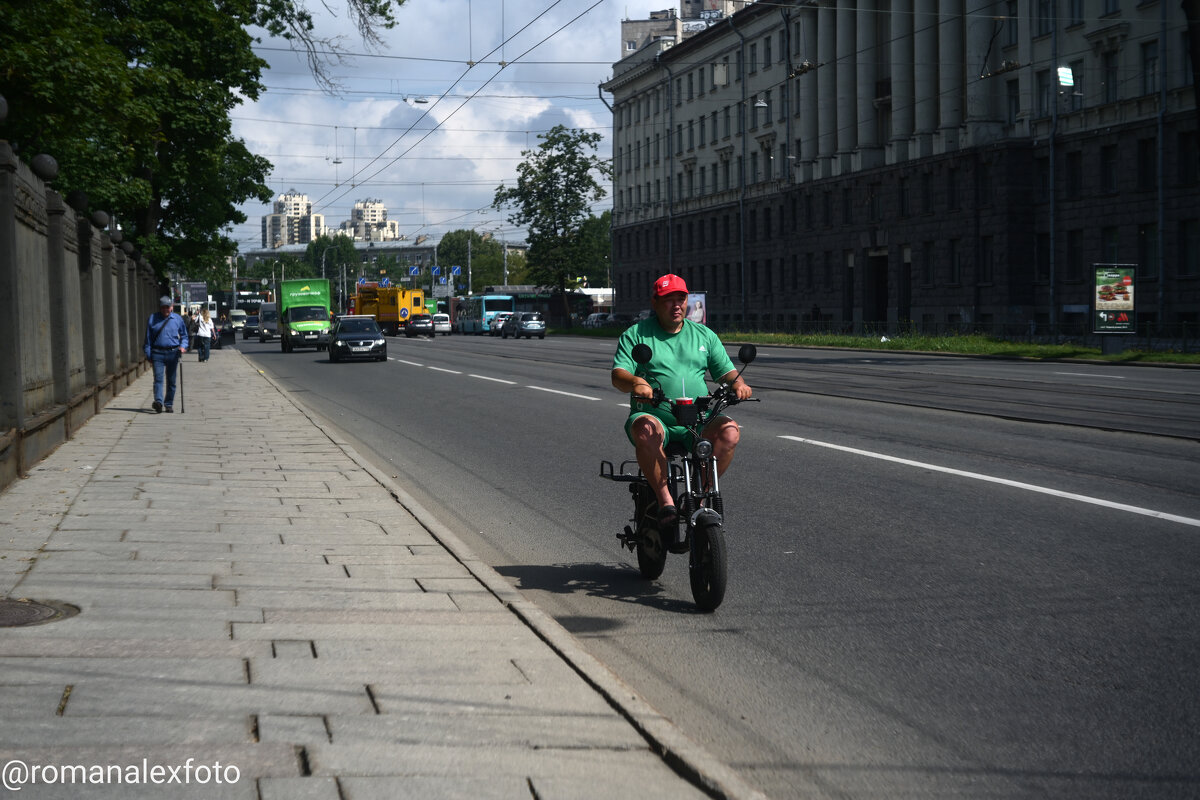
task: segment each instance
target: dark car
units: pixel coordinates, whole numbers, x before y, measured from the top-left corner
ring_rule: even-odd
[[[387,359],[386,338],[373,316],[342,316],[337,318],[331,330],[328,350],[329,362],[336,362],[358,358],[382,361]]]
[[[511,335],[517,338],[524,336],[528,339],[536,336],[540,339],[545,339],[546,325],[543,315],[538,312],[519,312],[514,314],[505,322],[501,332],[502,339]]]
[[[409,338],[420,335],[426,335],[432,338],[434,335],[434,326],[432,314],[414,314],[407,321],[404,328],[405,336]]]
[[[259,326],[259,315],[247,315],[244,327],[242,329],[242,336],[243,340],[249,339],[251,335],[258,336]]]

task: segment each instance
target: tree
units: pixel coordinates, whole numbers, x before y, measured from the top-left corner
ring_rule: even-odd
[[[448,267],[457,265],[461,266],[463,273],[459,278],[465,283],[469,274],[472,283],[471,292],[477,292],[484,286],[501,284],[503,280],[503,271],[504,259],[502,247],[490,234],[483,234],[471,229],[460,229],[446,233],[437,246],[437,256],[438,264]]]
[[[340,277],[342,264],[347,267],[348,275],[355,275],[360,262],[358,253],[351,238],[343,235],[327,236],[323,235],[308,243],[303,259],[310,267],[312,277],[320,277],[322,273],[322,259],[324,258],[325,277],[336,282]]]
[[[22,1],[6,6],[5,26],[0,26],[0,92],[8,101],[10,114],[0,130],[24,161],[43,151],[55,157],[61,168],[53,186],[68,197],[84,198],[87,209],[108,211],[130,241],[147,256],[161,274],[171,270],[189,277],[206,278],[237,249],[228,234],[231,225],[246,221],[237,207],[252,197],[266,202],[273,196],[265,181],[271,165],[232,136],[229,112],[246,98],[256,99],[263,90],[260,74],[267,63],[254,54],[248,27],[258,25],[272,34],[303,41],[311,56],[331,42],[313,36],[313,18],[300,0],[67,0]],[[346,0],[348,9],[370,42],[376,28],[395,24],[391,12],[405,0]]]
[[[565,294],[568,280],[580,273],[585,251],[583,244],[584,223],[590,215],[590,204],[603,199],[606,193],[598,179],[611,177],[611,163],[593,153],[602,137],[597,133],[571,129],[560,125],[537,137],[543,141],[537,149],[522,151],[525,160],[518,165],[517,185],[513,189],[502,185],[496,189],[493,208],[510,207],[509,223],[529,231],[528,272],[531,280],[539,285],[556,289],[562,300],[564,317],[569,325],[570,315]]]
[[[579,276],[585,279],[590,288],[610,287],[611,223],[611,211],[606,210],[599,217],[593,216],[584,221],[581,229],[579,255]]]

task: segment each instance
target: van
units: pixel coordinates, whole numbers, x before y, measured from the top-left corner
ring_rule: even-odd
[[[277,304],[265,302],[259,306],[258,333],[260,342],[266,342],[274,337],[278,336],[278,319]]]

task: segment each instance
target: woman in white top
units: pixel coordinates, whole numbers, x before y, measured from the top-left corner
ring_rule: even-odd
[[[206,362],[209,358],[212,339],[215,334],[215,328],[210,316],[207,308],[201,309],[201,315],[196,334],[196,339],[199,349],[199,362]]]

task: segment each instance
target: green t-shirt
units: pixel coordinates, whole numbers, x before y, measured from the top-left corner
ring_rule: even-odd
[[[684,397],[694,398],[708,394],[705,376],[706,370],[714,381],[735,369],[719,338],[707,327],[685,319],[682,329],[674,335],[663,330],[656,317],[652,316],[627,329],[620,337],[613,362],[613,369],[624,369],[638,377],[644,378],[654,387],[660,388],[668,400]],[[651,413],[668,425],[677,425],[676,420],[665,403],[656,409],[650,402],[636,400],[631,397],[630,414]],[[639,365],[632,358],[633,347],[643,342],[654,352],[651,361],[645,365]]]

